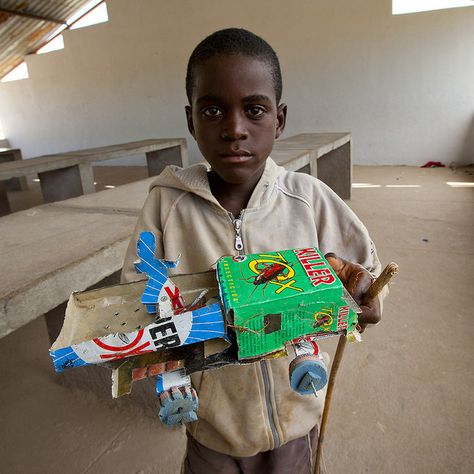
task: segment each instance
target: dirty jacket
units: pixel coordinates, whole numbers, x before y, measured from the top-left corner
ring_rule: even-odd
[[[122,276],[123,282],[140,279],[133,269],[133,262],[136,258],[136,243],[139,233],[144,230],[152,231],[157,237],[156,257],[174,259],[181,255],[178,273],[207,271],[223,255],[237,254],[236,243],[242,240],[244,253],[250,253],[316,246],[324,253],[332,252],[350,261],[359,263],[374,274],[380,273],[380,263],[366,229],[359,219],[337,195],[323,183],[309,175],[287,171],[269,158],[262,176],[241,216],[240,232],[232,215],[221,206],[211,193],[208,181],[206,164],[198,164],[184,169],[169,165],[152,184],[126,255]],[[232,366],[194,374],[192,378],[199,397],[198,421],[187,426],[188,431],[200,443],[209,448],[235,457],[248,456],[276,448],[289,441],[305,435],[319,422],[322,411],[322,397],[300,395],[290,388],[288,370],[289,361],[287,357],[238,366]]]

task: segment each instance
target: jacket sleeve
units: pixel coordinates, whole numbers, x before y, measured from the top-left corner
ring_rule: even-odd
[[[365,226],[358,217],[343,200],[324,184],[320,182],[321,192],[316,211],[318,215],[318,237],[320,249],[324,254],[332,252],[348,261],[360,264],[370,272],[375,279],[381,272],[382,267],[374,244]],[[386,286],[379,296],[381,307],[383,307],[383,300],[388,293],[388,289]]]
[[[133,264],[137,259],[137,243],[139,236],[142,231],[151,231],[155,236],[156,249],[155,252],[155,257],[159,258],[164,255],[163,246],[161,215],[160,191],[159,187],[153,187],[150,192],[139,215],[135,228],[128,246],[124,260],[121,276],[121,283],[124,283],[146,279],[144,275],[136,272]]]

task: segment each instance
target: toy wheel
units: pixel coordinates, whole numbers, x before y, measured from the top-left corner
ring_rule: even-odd
[[[179,424],[197,421],[198,398],[195,390],[191,387],[186,387],[182,389],[173,386],[171,389],[160,393],[160,402],[161,406],[158,414],[160,419],[165,425],[172,426]]]
[[[326,386],[328,378],[328,374],[327,369],[323,361],[312,356],[304,355],[297,357],[291,362],[290,367],[289,376],[292,389],[303,395],[312,394],[316,391],[320,390]]]

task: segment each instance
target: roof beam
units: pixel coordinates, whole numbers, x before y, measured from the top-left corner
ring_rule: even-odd
[[[18,16],[20,16],[32,19],[50,22],[60,24],[66,25],[67,23],[65,20],[49,17],[28,12],[21,11],[0,7],[0,12],[2,12],[13,15]]]

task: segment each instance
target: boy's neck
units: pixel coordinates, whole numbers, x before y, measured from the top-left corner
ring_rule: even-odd
[[[213,195],[221,205],[225,209],[233,214],[234,217],[238,217],[242,210],[245,209],[256,186],[260,179],[263,172],[255,178],[244,183],[236,184],[225,182],[212,170],[208,174],[208,178],[211,191]]]

